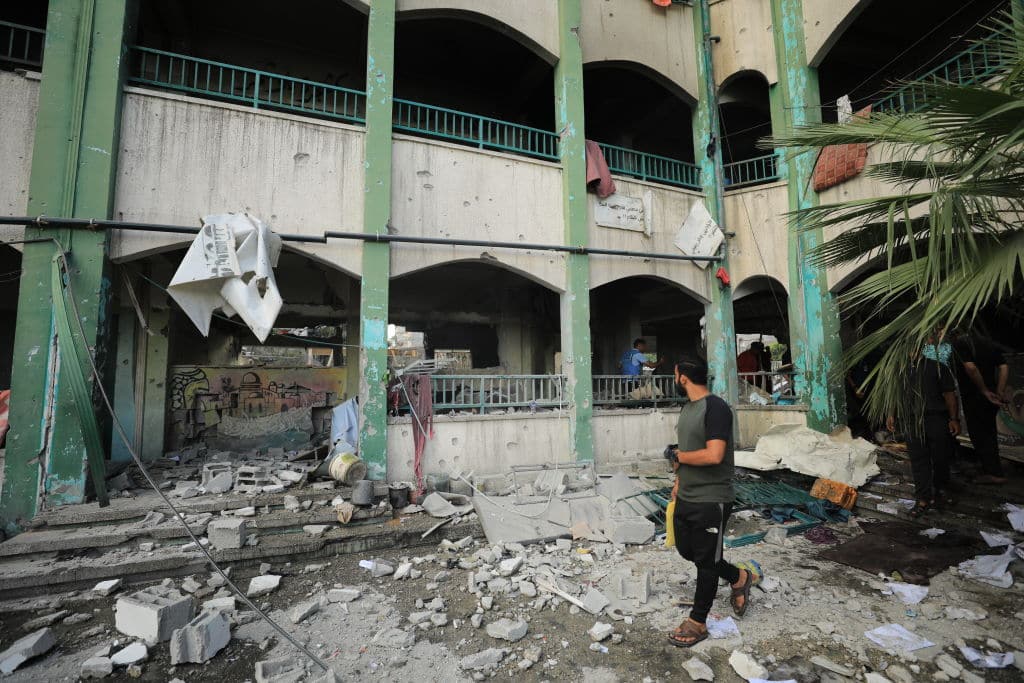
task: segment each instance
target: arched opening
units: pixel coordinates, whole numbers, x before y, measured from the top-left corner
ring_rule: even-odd
[[[692,164],[694,157],[691,105],[678,93],[669,88],[657,78],[636,65],[602,62],[584,66],[585,121],[587,138],[603,144],[606,158],[613,172],[638,178],[687,185],[686,178],[674,178],[670,164],[653,159],[649,155]]]
[[[538,138],[534,130],[550,135],[554,128],[553,86],[553,67],[539,55],[510,34],[466,17],[453,16],[437,17],[413,14],[399,16],[395,38],[395,97],[395,125],[397,130],[473,145],[555,157],[557,152],[550,137]],[[479,116],[496,120],[490,123]]]
[[[291,4],[264,0],[225,0],[211,3],[200,0],[155,0],[139,3],[137,46],[130,57],[129,82],[150,87],[154,86],[205,97],[334,120],[359,122],[364,114],[364,102],[367,17],[342,1],[314,0],[303,4],[300,12]]]
[[[955,60],[973,41],[987,35],[986,20],[1000,9],[1009,6],[1005,0],[977,0],[973,2],[954,0],[906,0],[899,2],[872,0],[839,38],[821,62],[818,69],[823,121],[834,122],[838,119],[838,99],[846,95],[850,98],[853,112],[870,105],[876,110],[900,108],[913,103],[887,97],[898,82],[908,80],[943,66],[938,75],[953,81],[971,77],[984,67],[984,55],[959,62]]]
[[[725,189],[759,184],[776,180],[778,176],[777,159],[773,152],[768,152],[758,147],[759,139],[770,136],[772,131],[769,85],[763,74],[751,71],[745,71],[733,75],[724,82],[719,91],[719,105]]]
[[[662,279],[648,276],[632,276],[613,281],[591,290],[591,330],[595,405],[629,405],[636,401],[643,403],[657,399],[672,399],[675,392],[670,379],[675,361],[685,356],[705,357],[701,321],[705,311],[704,303],[678,285]],[[635,386],[635,380],[627,378],[633,371],[625,362],[627,355],[631,353],[636,339],[644,339],[647,360],[653,366],[641,368],[641,377],[654,376],[654,388]]]
[[[788,314],[788,295],[783,285],[773,277],[761,275],[747,278],[736,287],[733,294],[734,321],[737,337],[737,365],[740,382],[740,403],[788,404],[792,402],[794,392]]]
[[[283,302],[272,333],[262,344],[238,316],[228,317],[217,311],[212,318],[209,335],[204,337],[177,304],[166,294],[165,288],[183,258],[185,249],[156,254],[118,266],[121,274],[114,321],[117,338],[117,369],[115,375],[115,402],[120,417],[145,458],[159,457],[166,451],[205,449],[241,454],[270,447],[297,450],[319,443],[330,434],[332,408],[358,393],[358,372],[357,328],[359,323],[359,280],[293,251],[282,251],[274,276]],[[118,439],[112,441],[113,459],[127,459]]]
[[[34,2],[11,2],[0,4],[0,69],[39,69],[42,64],[47,20],[48,0],[38,0]]]
[[[419,360],[435,360],[442,369],[457,372],[522,375],[557,373],[556,356],[560,348],[559,294],[523,276],[501,267],[481,262],[457,262],[432,267],[392,279],[388,322],[393,326],[393,359],[397,367]]]

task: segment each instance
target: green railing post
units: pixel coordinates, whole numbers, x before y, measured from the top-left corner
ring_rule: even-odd
[[[254,82],[253,106],[256,110],[259,108],[260,78],[260,73],[256,71]]]

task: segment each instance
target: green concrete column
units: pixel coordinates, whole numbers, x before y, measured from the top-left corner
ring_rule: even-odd
[[[129,438],[133,440],[131,446],[135,448],[136,418],[135,374],[136,370],[136,314],[134,308],[121,308],[118,314],[114,392],[114,405],[115,411]],[[111,460],[129,462],[131,457],[127,447],[116,430],[112,431],[110,442]]]
[[[167,386],[170,350],[170,303],[167,294],[159,289],[151,287],[147,289],[146,308],[147,323],[152,334],[146,335],[139,348],[142,365],[139,372],[140,382],[139,391],[142,397],[139,417],[140,427],[137,439],[139,456],[147,462],[163,457],[167,415]],[[158,282],[169,282],[173,275],[173,269],[169,263],[154,264],[150,272],[151,279]]]
[[[49,0],[46,41],[30,181],[29,213],[65,217],[111,217],[122,98],[125,37],[133,0]],[[34,515],[40,507],[82,502],[86,493],[86,462],[84,441],[67,382],[63,382],[55,343],[51,296],[52,243],[25,244],[14,353],[10,423],[0,517],[9,532]],[[73,289],[86,332],[86,343],[96,351],[98,365],[104,368],[110,294],[106,232],[41,228],[26,229],[26,238],[56,238],[68,252]],[[91,385],[91,373],[83,368]]]
[[[588,232],[582,52],[579,35],[581,23],[581,0],[558,0],[559,59],[555,71],[556,128],[559,132],[559,153],[562,166],[562,195],[565,244],[584,248],[588,242]],[[592,424],[593,406],[589,262],[588,255],[571,253],[566,258],[566,287],[561,299],[561,335],[563,366],[567,379],[570,425],[570,447],[575,460],[594,461]]]
[[[822,432],[829,432],[847,422],[842,367],[842,350],[839,334],[839,316],[829,290],[827,272],[808,261],[807,254],[824,240],[821,230],[805,231],[799,221],[790,226],[788,241],[790,294],[789,303],[792,357],[798,373],[796,390],[809,409],[807,425]],[[816,69],[808,66],[803,28],[802,0],[771,0],[772,12],[781,108],[773,107],[773,131],[781,134],[795,127],[820,121],[820,102]],[[783,161],[788,182],[789,210],[794,211],[818,205],[818,197],[810,185],[817,155],[810,151]]]
[[[363,249],[360,306],[360,337],[362,347],[360,357],[360,454],[367,465],[370,479],[385,479],[387,467],[387,331],[389,298],[390,252],[388,243],[364,242]],[[392,128],[395,11],[395,0],[372,0],[369,13],[367,51],[365,159],[364,166],[364,232],[387,235],[391,214]]]
[[[710,37],[710,14],[707,0],[702,0],[693,7],[698,76],[698,102],[693,120],[694,148],[706,205],[712,217],[725,231],[724,218],[722,159],[717,92],[711,51],[713,47]],[[734,406],[738,401],[738,376],[736,364],[736,339],[731,288],[721,286],[715,275],[720,265],[728,271],[728,250],[725,243],[719,252],[723,260],[718,265],[712,264],[706,269],[711,299],[705,309],[705,327],[709,373],[712,377],[711,390]]]

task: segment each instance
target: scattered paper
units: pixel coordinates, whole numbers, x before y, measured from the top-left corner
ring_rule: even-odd
[[[1001,555],[979,555],[974,558],[960,563],[958,568],[961,573],[972,579],[1001,588],[1009,588],[1014,581],[1008,570],[1008,566],[1016,557],[1015,548],[1011,547]]]
[[[914,508],[915,504],[916,504],[914,500],[910,499],[898,499],[897,504],[902,507],[908,511]]]
[[[910,652],[935,645],[926,639],[909,631],[899,624],[888,624],[863,633],[868,639],[887,650],[905,652]]]
[[[1012,527],[1015,531],[1024,532],[1024,510],[1018,508],[1017,510],[1009,512],[1007,516]]]
[[[876,506],[876,509],[881,512],[895,516],[900,514],[900,510],[894,505],[890,503],[884,503]]]
[[[980,651],[962,644],[959,648],[964,657],[974,666],[981,668],[1004,668],[1014,663],[1014,657],[1013,653],[998,653],[1000,652],[982,654]]]
[[[888,583],[888,586],[895,595],[899,597],[904,604],[913,605],[920,603],[928,594],[929,587],[912,584],[896,582]]]
[[[977,621],[986,618],[987,612],[976,612],[966,608],[950,606],[945,606],[944,613],[946,618],[952,620],[964,619],[970,621]]]
[[[732,617],[728,617],[721,619],[717,619],[713,617],[708,617],[706,624],[710,639],[724,639],[732,637],[740,637],[740,632],[737,625]]]
[[[984,531],[979,532],[989,547],[1003,547],[1012,545],[1012,540],[1006,535],[999,533],[992,533]]]
[[[920,531],[919,535],[925,536],[931,539],[933,539],[940,535],[944,534],[945,530],[938,528],[930,528]]]
[[[193,241],[172,279],[167,291],[204,336],[208,336],[212,315],[219,308],[228,316],[239,315],[261,343],[268,337],[283,303],[273,273],[281,251],[282,240],[258,219],[247,214],[229,214],[204,216],[201,230]]]

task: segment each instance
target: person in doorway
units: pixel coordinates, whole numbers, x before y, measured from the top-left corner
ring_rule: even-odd
[[[655,368],[658,364],[647,360],[647,346],[646,341],[642,338],[636,338],[633,343],[633,347],[624,353],[620,362],[622,374],[631,377],[639,377],[642,373],[644,367],[651,368]]]
[[[1006,484],[1000,457],[996,423],[999,409],[1007,399],[1007,383],[1009,375],[1009,367],[1002,353],[991,340],[959,330],[953,337],[954,361],[968,432],[976,455],[981,463],[983,474],[975,479],[976,484]]]
[[[733,414],[728,404],[707,389],[708,367],[702,360],[684,359],[674,365],[676,387],[690,399],[681,409],[677,425],[677,445],[666,452],[676,474],[673,526],[677,550],[682,557],[697,565],[696,589],[690,616],[668,635],[671,644],[682,647],[690,647],[708,638],[706,621],[717,591],[719,579],[726,579],[731,587],[731,603],[736,616],[743,616],[748,607],[754,578],[750,572],[727,562],[722,558],[725,529],[734,500],[733,483],[734,467]]]
[[[954,450],[954,437],[960,433],[959,412],[953,375],[948,367],[920,353],[911,362],[905,394],[909,403],[905,406],[907,443],[914,483],[916,502],[908,514],[913,518],[919,518],[935,506],[950,507],[956,503],[949,490],[951,462]],[[895,432],[895,418],[889,417],[886,425],[890,432]]]
[[[762,342],[756,341],[750,344],[749,348],[741,353],[737,357],[737,368],[741,379],[752,385],[764,388],[764,382],[765,376],[757,374],[768,369],[769,366],[763,365],[764,345]]]

